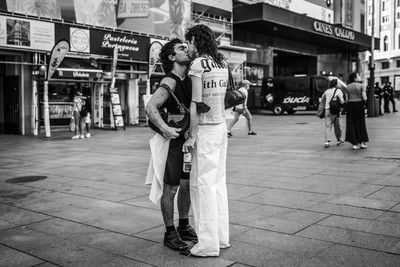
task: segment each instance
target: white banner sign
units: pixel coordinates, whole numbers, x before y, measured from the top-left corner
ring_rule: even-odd
[[[55,34],[54,31],[54,24],[45,22],[22,19],[4,16],[0,16],[0,46],[12,47],[17,48],[50,51],[54,45]]]

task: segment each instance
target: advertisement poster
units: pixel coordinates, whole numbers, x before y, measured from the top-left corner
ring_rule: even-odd
[[[119,2],[117,16],[118,28],[130,30],[136,32],[143,32],[154,35],[173,37],[184,38],[184,34],[190,23],[191,9],[191,0],[186,0],[120,0]]]
[[[35,49],[39,50],[50,51],[54,45],[54,24],[44,22],[29,20],[14,18],[4,16],[0,16],[0,46],[4,46],[18,48],[18,47],[26,49]]]
[[[34,16],[41,17],[57,19],[61,19],[61,12],[60,7],[59,0],[6,0],[7,8],[7,12],[12,12]]]
[[[75,12],[76,22],[80,23],[112,28],[117,28],[116,19],[116,11],[115,9],[117,4],[117,0],[106,0],[108,1],[102,0],[103,1],[97,0],[78,0],[80,1],[74,0],[74,8]]]

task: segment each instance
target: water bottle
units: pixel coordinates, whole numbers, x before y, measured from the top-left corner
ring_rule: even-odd
[[[183,155],[183,172],[188,173],[191,171],[192,161],[192,156],[191,152],[184,152]]]

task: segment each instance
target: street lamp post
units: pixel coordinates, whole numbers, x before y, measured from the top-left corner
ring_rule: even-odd
[[[372,3],[372,18],[371,25],[372,23],[371,34],[371,55],[369,61],[370,78],[369,82],[368,101],[368,117],[374,117],[376,113],[374,109],[379,107],[374,107],[375,103],[375,96],[374,91],[375,79],[374,74],[375,76],[375,72],[374,51],[375,50],[374,43],[375,45],[374,38],[374,34],[375,28],[374,30],[375,24],[375,0],[373,0]]]

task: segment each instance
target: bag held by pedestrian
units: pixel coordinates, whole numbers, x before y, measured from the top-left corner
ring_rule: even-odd
[[[75,120],[73,114],[72,116],[69,124],[69,128],[70,132],[74,132],[75,130]]]
[[[171,114],[164,109],[159,109],[159,112],[164,122],[170,127],[179,128],[181,129],[179,133],[181,136],[189,129],[190,123],[190,115],[189,111],[178,99],[169,86],[165,84],[161,84],[160,87],[162,87],[168,90],[170,94],[175,100],[177,104],[178,109],[180,113],[178,114]],[[162,131],[155,125],[153,124],[151,120],[148,120],[148,125],[152,130],[161,135],[162,135]]]
[[[228,66],[228,83],[225,98],[225,109],[228,109],[238,105],[244,103],[246,99],[246,97],[244,93],[236,89],[235,90],[233,78],[230,70]]]
[[[325,110],[326,98],[324,94],[323,96],[319,104],[319,105],[316,116],[320,118],[321,119],[325,118]]]
[[[334,115],[338,115],[340,113],[341,109],[341,104],[339,99],[337,97],[335,100],[333,99],[335,96],[336,92],[338,89],[336,88],[332,97],[329,103],[330,114]]]

